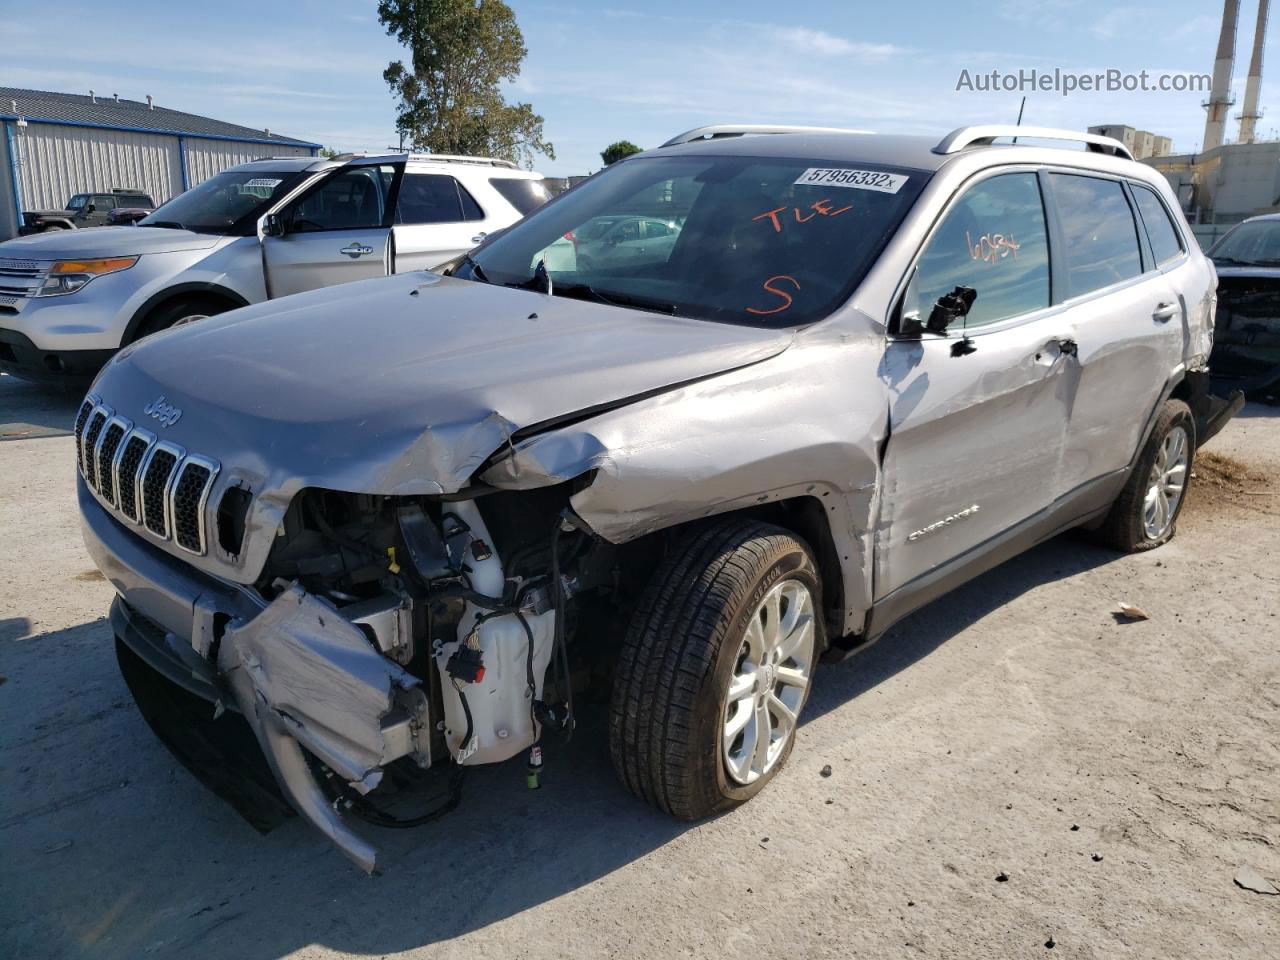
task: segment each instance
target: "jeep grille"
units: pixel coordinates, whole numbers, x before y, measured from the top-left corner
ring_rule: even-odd
[[[114,513],[160,540],[172,540],[180,549],[202,556],[208,551],[205,515],[209,494],[220,468],[217,462],[157,438],[155,434],[134,425],[128,419],[117,415],[96,396],[87,397],[77,416],[75,424],[78,469],[85,482]]]

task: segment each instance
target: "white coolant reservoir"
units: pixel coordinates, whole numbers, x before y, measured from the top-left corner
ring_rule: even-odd
[[[447,743],[452,754],[467,765],[497,762],[510,758],[535,743],[540,732],[532,714],[532,700],[542,698],[543,680],[551,658],[553,643],[554,612],[541,614],[524,614],[534,638],[532,674],[534,678],[534,692],[529,692],[528,635],[516,615],[505,614],[483,620],[476,629],[476,637],[483,660],[484,674],[477,682],[460,684],[460,691],[454,687],[444,667],[459,644],[444,644],[436,658],[441,671]],[[464,745],[468,722],[461,703],[464,696],[471,715],[472,739]]]
[[[533,700],[542,698],[543,680],[552,656],[555,612],[522,614],[533,635],[533,692],[529,687],[529,635],[516,614],[492,615],[481,606],[468,603],[459,622],[457,641],[442,645],[434,654],[440,672],[447,744],[455,760],[469,765],[504,761],[537,742],[539,731],[532,715]],[[483,561],[468,555],[471,586],[478,593],[499,599],[503,594],[506,579],[499,556],[478,508],[471,501],[460,501],[450,507],[470,529],[473,537],[483,542],[489,554]],[[468,638],[480,651],[484,673],[475,682],[455,686],[447,670],[448,660]],[[471,714],[471,737],[467,738],[467,719],[462,698]]]

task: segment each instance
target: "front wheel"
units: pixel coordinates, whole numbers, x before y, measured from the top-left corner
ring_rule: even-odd
[[[644,593],[625,640],[615,676],[610,722],[611,751],[616,771],[634,795],[677,817],[692,820],[738,805],[755,795],[775,776],[789,755],[823,641],[820,580],[809,548],[786,530],[757,522],[730,520],[713,524],[680,543],[663,562]]]
[[[1101,541],[1124,552],[1138,552],[1156,547],[1172,538],[1190,480],[1196,440],[1194,419],[1189,408],[1182,400],[1170,400],[1166,402],[1125,486],[1098,531]]]

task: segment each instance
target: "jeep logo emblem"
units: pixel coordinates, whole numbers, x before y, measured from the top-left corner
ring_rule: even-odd
[[[165,397],[162,395],[144,407],[144,413],[158,420],[166,427],[172,426],[182,417],[182,410],[174,405],[165,402]]]

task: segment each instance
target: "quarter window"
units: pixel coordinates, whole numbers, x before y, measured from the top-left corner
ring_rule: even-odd
[[[421,224],[454,223],[481,220],[485,217],[483,212],[472,196],[452,176],[440,174],[419,174],[409,173],[404,177],[397,206],[397,223],[408,225]]]
[[[1121,184],[1115,181],[1069,174],[1051,174],[1054,201],[1062,223],[1068,295],[1074,297],[1138,276],[1142,271],[1137,230],[1133,214]]]
[[[1131,186],[1134,198],[1144,223],[1156,262],[1161,265],[1179,256],[1183,251],[1176,229],[1171,221],[1165,206],[1153,190],[1136,184]]]
[[[915,302],[903,305],[906,311],[917,311],[922,320],[927,318],[937,300],[959,286],[976,290],[976,298],[964,324],[966,328],[999,321],[1049,306],[1050,294],[1047,234],[1044,210],[1037,178],[1034,172],[998,175],[973,186],[951,207],[922,254],[908,297]]]

